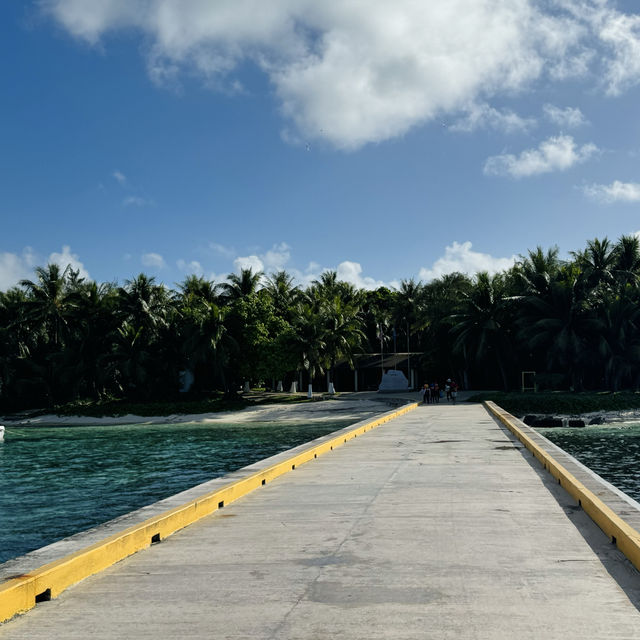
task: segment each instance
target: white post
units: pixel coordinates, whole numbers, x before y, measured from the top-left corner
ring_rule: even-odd
[[[313,391],[311,382],[308,386],[308,389],[307,398],[312,398],[313,396]]]

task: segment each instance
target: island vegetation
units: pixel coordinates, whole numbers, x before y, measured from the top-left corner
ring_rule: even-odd
[[[301,375],[323,390],[339,366],[352,366],[357,355],[379,351],[411,351],[420,382],[455,377],[465,388],[519,390],[522,371],[535,371],[538,390],[567,390],[603,401],[603,392],[635,391],[640,383],[640,243],[636,236],[623,236],[616,242],[596,238],[564,261],[556,248],[531,250],[508,270],[492,275],[483,271],[471,277],[455,272],[424,283],[406,279],[395,289],[364,290],[339,280],[336,271],[328,271],[304,289],[285,271],[266,275],[246,269],[218,284],[193,274],[172,289],[143,273],[121,285],[84,280],[75,270],[52,264],[35,269],[35,277],[0,293],[0,408],[4,412],[66,405],[87,410],[96,403],[113,408],[120,403],[158,403],[196,402],[208,408],[242,402],[235,395],[245,381],[270,387],[283,380],[286,388]],[[637,394],[627,393],[624,403],[633,404]],[[184,393],[186,374],[192,383]]]

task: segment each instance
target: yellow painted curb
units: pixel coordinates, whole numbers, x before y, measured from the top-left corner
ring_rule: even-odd
[[[516,423],[516,418],[491,401],[487,401],[483,403],[487,410],[499,419],[541,463],[558,482],[578,503],[582,508],[638,570],[640,570],[640,533],[628,524],[547,452],[538,445],[519,428]]]
[[[0,583],[0,622],[33,608],[37,601],[54,598],[68,587],[159,541],[190,524],[210,514],[272,480],[368,431],[416,408],[419,404],[411,403],[395,411],[386,413],[380,417],[311,447],[287,459],[163,513],[115,534],[85,548],[43,566],[29,573]]]

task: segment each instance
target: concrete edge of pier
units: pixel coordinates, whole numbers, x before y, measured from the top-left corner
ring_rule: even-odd
[[[239,498],[303,464],[331,451],[360,435],[416,408],[418,404],[414,402],[380,415],[357,422],[345,428],[257,462],[231,473],[204,483],[80,533],[0,565],[0,623],[32,608],[39,602],[55,598],[68,587],[165,538],[173,533],[222,508]]]
[[[636,502],[617,489],[530,427],[491,401],[485,401],[482,405],[505,426],[543,466],[543,467],[575,501],[638,570],[640,570],[640,511]]]

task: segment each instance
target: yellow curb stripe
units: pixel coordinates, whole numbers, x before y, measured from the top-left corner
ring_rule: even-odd
[[[411,403],[319,444],[313,446],[287,459],[163,513],[108,537],[85,548],[43,566],[27,574],[0,583],[0,623],[35,606],[37,596],[45,593],[47,598],[55,598],[68,587],[149,546],[153,542],[160,540],[227,505],[270,481],[376,427],[417,408],[418,403]]]
[[[632,527],[619,516],[563,466],[522,431],[516,424],[516,418],[491,401],[487,401],[483,403],[487,410],[501,421],[536,458],[541,462],[543,466],[576,501],[635,567],[640,570],[640,533]]]

